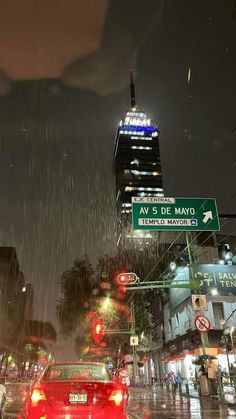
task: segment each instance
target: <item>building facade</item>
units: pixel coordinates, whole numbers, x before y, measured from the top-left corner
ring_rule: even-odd
[[[19,269],[19,263],[16,252],[15,247],[0,247],[0,336],[2,347],[6,346],[10,346],[14,343],[15,347],[22,337],[23,329],[25,320],[30,316],[32,316],[33,304],[33,289],[31,284],[25,284],[24,274]]]

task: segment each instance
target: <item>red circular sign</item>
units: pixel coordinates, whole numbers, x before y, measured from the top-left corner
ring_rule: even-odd
[[[205,332],[209,331],[210,327],[211,327],[210,322],[210,320],[205,316],[197,316],[194,322],[195,326],[199,332]]]
[[[128,371],[124,369],[120,369],[122,370],[119,370],[119,377],[122,378],[127,378],[129,375]]]

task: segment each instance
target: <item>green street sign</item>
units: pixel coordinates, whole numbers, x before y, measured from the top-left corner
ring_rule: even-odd
[[[219,231],[220,229],[218,214],[215,199],[211,198],[179,198],[157,197],[132,197],[132,210],[133,228],[141,230],[156,230],[163,231],[167,230],[192,231]]]

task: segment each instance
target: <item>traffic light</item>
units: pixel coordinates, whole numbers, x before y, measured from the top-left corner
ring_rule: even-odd
[[[138,279],[137,275],[134,273],[120,273],[117,277],[117,283],[121,285],[126,285],[135,283]]]
[[[100,319],[97,319],[93,321],[91,327],[92,327],[92,331],[91,335],[94,341],[98,344],[100,343],[104,336],[106,330],[104,325]]]

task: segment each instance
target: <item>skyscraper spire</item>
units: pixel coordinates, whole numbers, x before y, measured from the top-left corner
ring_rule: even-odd
[[[131,108],[135,108],[136,107],[135,92],[135,88],[133,80],[133,70],[130,70],[130,100]]]

